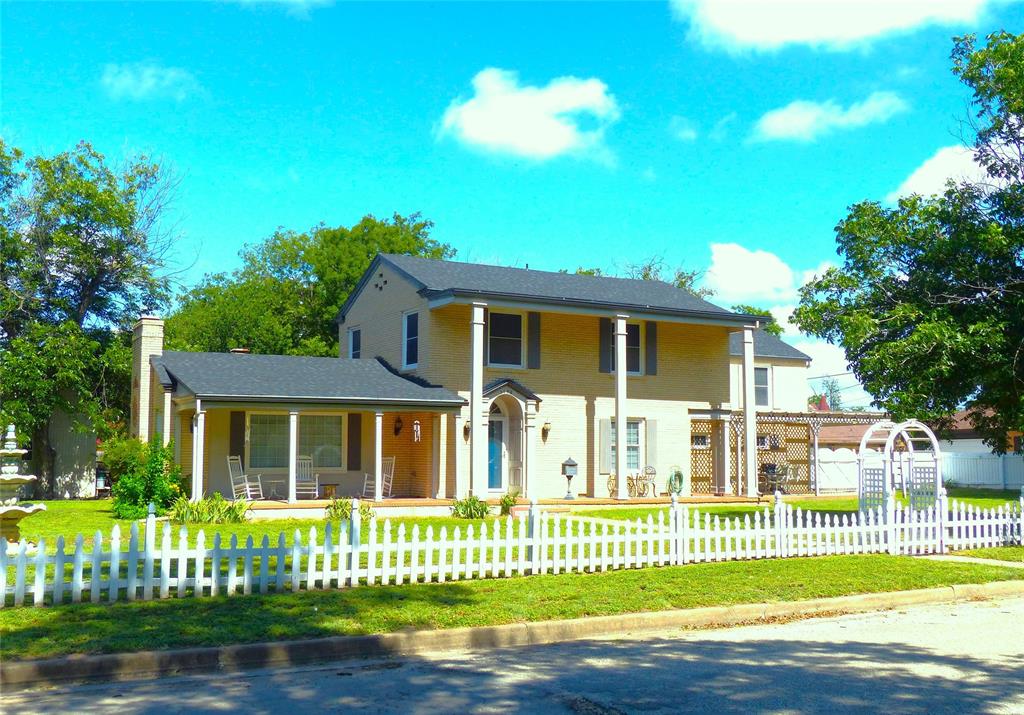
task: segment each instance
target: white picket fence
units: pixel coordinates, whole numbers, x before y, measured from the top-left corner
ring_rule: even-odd
[[[835,515],[796,509],[777,498],[775,506],[741,518],[724,518],[676,503],[656,518],[616,524],[545,513],[532,504],[530,513],[492,522],[489,527],[407,529],[403,523],[393,530],[390,521],[370,520],[368,540],[362,542],[357,508],[351,521],[337,529],[328,523],[322,540],[313,526],[305,539],[297,529],[290,544],[282,532],[274,545],[266,535],[257,546],[250,535],[242,546],[234,535],[226,546],[217,533],[209,546],[202,529],[192,544],[185,526],[175,529],[165,522],[157,545],[157,522],[150,516],[141,537],[138,522],[132,525],[126,545],[116,525],[107,544],[98,531],[88,552],[80,534],[70,552],[62,537],[57,540],[55,553],[48,554],[43,539],[32,554],[23,540],[12,557],[0,549],[0,606],[109,602],[276,592],[424,582],[439,582],[566,572],[589,572],[718,561],[866,553],[921,554],[1021,543],[1024,502],[986,510],[941,498],[930,510],[912,511],[895,504],[866,513]]]

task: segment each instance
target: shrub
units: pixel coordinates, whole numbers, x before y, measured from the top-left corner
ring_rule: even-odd
[[[352,499],[346,498],[332,498],[331,502],[325,509],[325,516],[328,521],[346,521],[351,519],[352,511]],[[359,506],[359,515],[362,520],[368,520],[375,516],[374,512],[370,506],[362,501]]]
[[[455,501],[452,506],[452,512],[454,517],[468,519],[481,519],[486,517],[489,512],[489,508],[487,504],[474,494],[463,499]]]
[[[157,515],[165,514],[167,510],[184,491],[181,484],[181,469],[174,462],[171,446],[165,447],[154,441],[144,447],[142,460],[119,478],[112,488],[114,516],[120,519],[139,519],[146,516],[148,504],[154,503]]]
[[[510,514],[512,509],[516,504],[520,493],[518,489],[513,488],[501,497],[499,502],[500,506],[500,513],[502,516],[506,516]]]
[[[241,523],[245,521],[247,514],[251,507],[249,503],[243,500],[228,501],[219,493],[215,493],[210,497],[205,498],[193,503],[184,495],[178,497],[171,507],[170,516],[173,521],[180,523],[212,524],[233,523]]]
[[[111,485],[124,474],[137,471],[144,461],[146,446],[136,438],[120,434],[115,434],[101,443],[103,454],[103,463],[107,468]]]

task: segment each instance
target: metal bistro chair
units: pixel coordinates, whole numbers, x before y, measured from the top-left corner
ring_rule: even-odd
[[[259,474],[254,476],[246,474],[243,469],[240,456],[228,456],[227,461],[232,490],[234,499],[264,500],[261,478]]]
[[[391,496],[395,465],[395,456],[382,458],[382,496],[386,498]],[[364,473],[363,499],[374,499],[376,490],[376,476],[369,473]]]
[[[314,474],[312,457],[308,456],[297,456],[296,482],[295,487],[297,498],[304,498],[316,499],[319,495],[319,474]]]

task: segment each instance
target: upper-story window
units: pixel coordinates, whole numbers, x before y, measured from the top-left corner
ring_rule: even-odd
[[[641,326],[637,323],[627,323],[626,328],[626,354],[627,374],[636,375],[642,374],[642,353]],[[611,346],[612,355],[610,363],[612,372],[615,370],[615,344],[613,339]]]
[[[349,341],[349,357],[353,359],[359,359],[361,356],[361,329],[357,328],[351,328],[348,333]]]
[[[523,367],[523,330],[522,315],[515,314],[490,312],[488,323],[488,361],[490,365],[502,366]]]
[[[760,407],[770,407],[769,392],[769,369],[766,367],[754,367],[755,406]]]
[[[419,314],[415,312],[404,314],[403,321],[403,369],[410,369],[418,366],[418,352]]]

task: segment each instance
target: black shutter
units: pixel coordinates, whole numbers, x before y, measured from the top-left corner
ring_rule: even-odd
[[[489,364],[489,309],[484,308],[483,345],[483,363],[485,366]]]
[[[646,357],[645,374],[650,375],[657,375],[657,323],[653,321],[646,321],[645,326],[645,347]]]
[[[229,449],[229,456],[238,456],[244,465],[246,460],[244,452],[245,446],[245,412],[241,411],[231,411],[230,416]]]
[[[612,322],[610,318],[599,318],[599,371],[603,373],[611,373],[611,368],[612,327]]]
[[[540,324],[541,318],[540,313],[536,312],[529,312],[527,316],[527,365],[528,369],[539,369],[541,365],[541,328]]]
[[[361,419],[362,415],[359,413],[348,413],[347,436],[347,469],[350,471],[356,471],[361,469],[361,434],[362,436]]]

